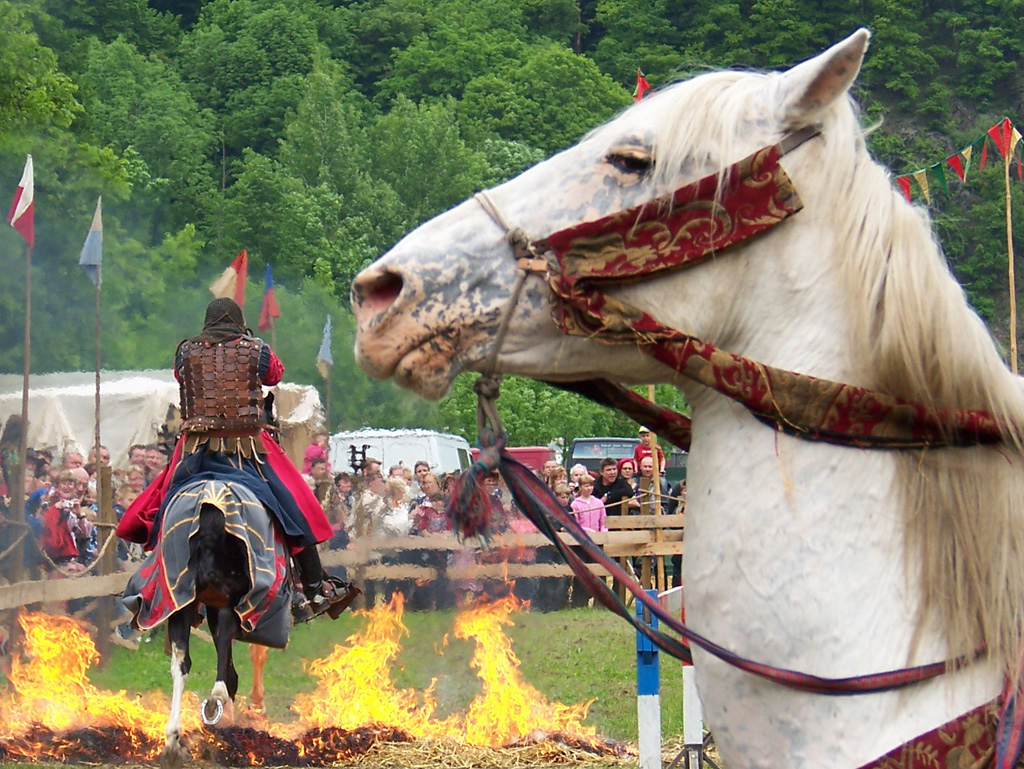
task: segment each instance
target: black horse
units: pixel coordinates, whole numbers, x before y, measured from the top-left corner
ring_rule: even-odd
[[[292,622],[290,560],[280,527],[251,491],[237,483],[218,480],[198,480],[182,486],[164,508],[159,544],[128,582],[123,599],[141,629],[150,629],[165,621],[171,649],[172,700],[162,760],[163,767],[178,767],[189,756],[181,741],[181,701],[191,664],[189,649],[191,628],[201,623],[204,612],[217,650],[217,677],[209,697],[201,704],[200,713],[204,725],[217,726],[226,711],[230,717],[239,679],[233,663],[232,646],[236,639],[278,648],[286,647]]]

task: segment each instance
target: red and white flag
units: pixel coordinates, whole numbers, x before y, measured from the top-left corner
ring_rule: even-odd
[[[25,167],[11,206],[8,221],[12,226],[26,241],[30,247],[34,246],[34,174],[32,156],[28,154]]]
[[[247,252],[244,248],[231,264],[214,283],[209,286],[211,293],[218,298],[232,298],[240,307],[244,308],[247,271]]]

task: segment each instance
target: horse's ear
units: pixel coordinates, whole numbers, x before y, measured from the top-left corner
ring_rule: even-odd
[[[846,93],[858,75],[869,42],[870,32],[865,28],[861,28],[844,40],[836,44],[821,54],[794,67],[784,73],[779,83],[783,122],[787,128],[797,128],[812,124],[821,112],[837,98]]]

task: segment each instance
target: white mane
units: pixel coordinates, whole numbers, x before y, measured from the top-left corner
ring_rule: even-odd
[[[919,568],[923,599],[919,624],[935,620],[944,629],[952,654],[969,654],[983,643],[1013,668],[1020,660],[1024,619],[1024,478],[1007,459],[1024,445],[1024,389],[1006,367],[985,325],[968,306],[963,292],[949,271],[924,210],[908,204],[894,188],[889,172],[869,157],[855,104],[846,97],[823,113],[821,138],[828,162],[814,190],[800,189],[806,200],[815,200],[813,216],[829,218],[841,250],[828,256],[841,262],[840,274],[854,323],[849,343],[857,383],[936,407],[987,410],[1016,428],[1007,432],[1007,443],[997,448],[954,448],[904,452],[898,457],[910,566]],[[763,134],[762,145],[781,139],[752,123],[752,104],[763,103],[778,75],[720,71],[680,83],[634,107],[635,111],[657,110],[659,130],[653,149],[659,186],[684,173],[691,179],[723,168],[752,151],[744,136]]]

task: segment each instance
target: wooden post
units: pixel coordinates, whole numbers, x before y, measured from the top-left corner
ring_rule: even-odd
[[[99,667],[103,668],[107,665],[112,647],[111,635],[114,631],[113,624],[118,615],[116,603],[119,599],[115,596],[109,596],[101,599],[98,611],[98,626],[97,649],[100,656]],[[117,522],[112,503],[112,471],[109,466],[99,465],[97,479],[98,520],[105,525],[100,530],[111,538],[115,537],[114,528]],[[117,570],[117,553],[116,542],[107,546],[97,570],[99,575],[114,574]]]

